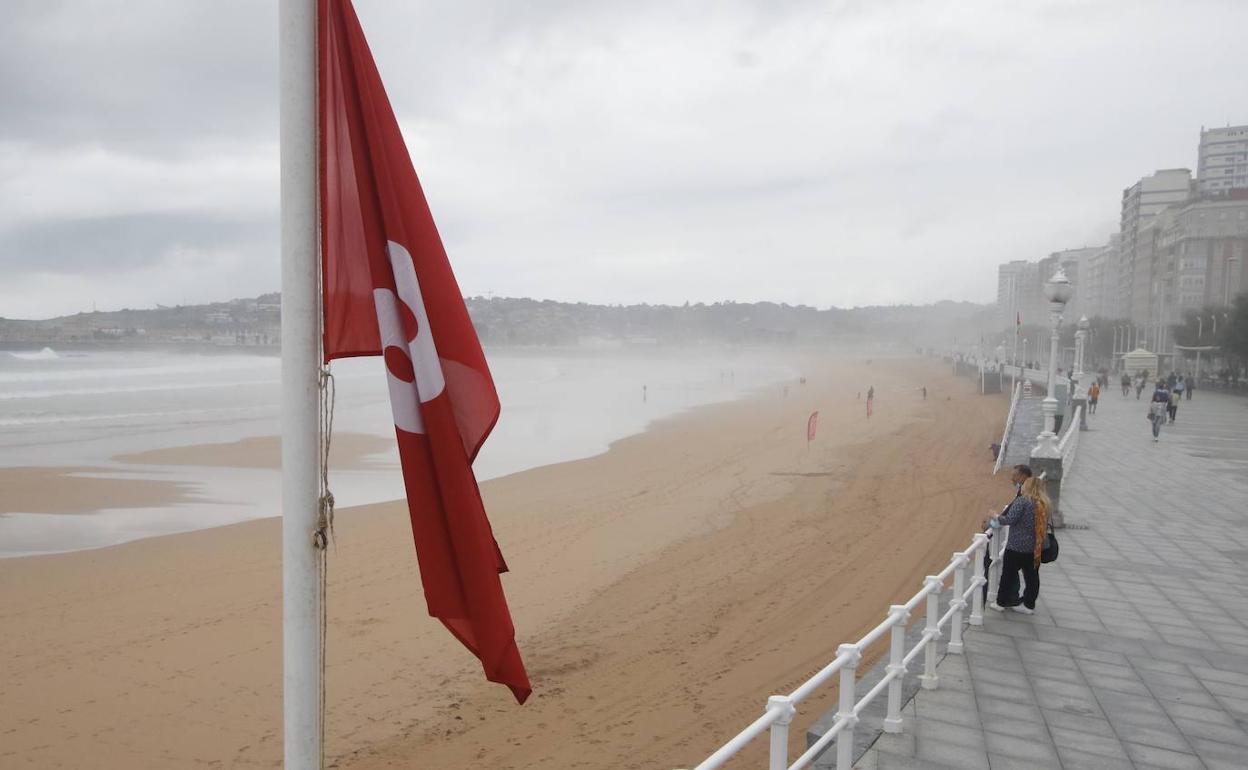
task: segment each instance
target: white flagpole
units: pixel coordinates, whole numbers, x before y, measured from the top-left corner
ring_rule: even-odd
[[[279,37],[282,305],[281,331],[282,357],[283,665],[284,757],[286,770],[319,770],[321,763],[321,726],[320,603],[318,557],[313,538],[318,518],[318,462],[319,312],[317,243],[316,58],[316,0],[279,0]]]

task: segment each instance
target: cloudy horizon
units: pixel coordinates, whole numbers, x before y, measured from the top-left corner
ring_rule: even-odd
[[[1158,168],[1195,167],[1199,128],[1248,122],[1239,76],[1248,66],[1239,31],[1248,28],[1248,4],[1211,0],[1183,4],[1054,0],[1032,4],[881,2],[759,2],[618,4],[553,0],[517,7],[478,2],[407,5],[357,0],[356,5],[464,293],[603,303],[769,301],[825,307],[995,299],[997,263],[1104,242],[1117,228],[1121,190]],[[242,1],[187,3],[17,0],[0,33],[0,318],[40,318],[88,310],[219,301],[279,290],[276,5]]]

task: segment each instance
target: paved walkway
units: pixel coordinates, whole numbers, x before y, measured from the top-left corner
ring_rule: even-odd
[[[1067,768],[1248,768],[1248,595],[1243,580],[1248,560],[1248,400],[1202,392],[1180,406],[1176,425],[1165,427],[1159,443],[1153,444],[1144,403],[1109,390],[1082,437],[1074,471],[1067,474],[1062,502],[1070,528],[1060,532],[1061,559],[1042,568],[1042,591],[1036,616],[986,611],[985,626],[967,632],[965,656],[948,655],[939,667],[940,689],[920,692],[907,707],[904,734],[882,736],[857,765],[864,770],[907,768]]]
[[[1043,430],[1044,420],[1042,408],[1043,394],[1038,388],[1031,397],[1020,397],[1016,407],[1016,412],[1006,447],[1006,455],[1001,467],[1008,468],[1021,463],[1027,463],[1038,434]]]

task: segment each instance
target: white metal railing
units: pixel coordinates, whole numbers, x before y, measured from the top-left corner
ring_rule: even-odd
[[[1080,427],[1084,407],[1080,405],[1075,411],[1071,422],[1059,442],[1059,450],[1064,468],[1071,468],[1079,441]]]
[[[977,533],[966,551],[955,552],[949,564],[938,574],[925,577],[923,588],[904,604],[890,606],[886,619],[855,643],[839,645],[835,659],[788,695],[770,696],[763,714],[701,763],[694,770],[713,770],[719,768],[765,731],[770,731],[769,770],[800,770],[810,765],[833,741],[837,740],[836,770],[850,770],[853,762],[853,734],[863,708],[887,690],[887,714],[883,724],[884,732],[902,732],[902,684],[908,665],[922,653],[924,657],[923,672],[918,678],[924,690],[938,687],[936,642],[943,637],[941,628],[950,625],[949,654],[963,653],[963,615],[969,598],[971,602],[970,625],[983,625],[983,586],[987,582],[977,568],[990,541],[986,533]],[[831,728],[792,763],[788,759],[789,730],[798,704],[839,674],[839,708]],[[858,699],[856,692],[856,671],[864,650],[885,636],[889,634],[889,655],[883,679]],[[905,634],[911,611],[926,601],[924,632],[913,648],[906,650]],[[939,608],[940,597],[950,576],[954,579],[947,611],[942,615]]]
[[[1005,547],[1008,541],[1010,529],[1009,525],[1004,525],[993,531],[988,546],[990,561],[987,579],[987,596],[992,597],[991,601],[996,601],[1003,564]],[[1042,473],[1040,479],[1044,479],[1046,474]]]
[[[1018,403],[1022,392],[1023,383],[1017,382],[1015,386],[1006,420],[1001,442],[1000,442],[997,456],[993,470],[994,475],[1000,470],[1004,462],[1010,434],[1014,421],[1017,410]]]

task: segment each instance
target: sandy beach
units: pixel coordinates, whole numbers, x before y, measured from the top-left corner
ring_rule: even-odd
[[[116,468],[88,467],[12,467],[0,469],[0,515],[11,513],[86,514],[97,510],[104,501],[112,509],[171,506],[193,498],[188,483],[148,478],[131,478]],[[231,468],[280,469],[280,441],[278,437],[257,437],[231,442],[159,449],[115,456],[115,460],[129,464],[153,466],[175,465]],[[378,437],[363,434],[346,433],[336,436],[331,444],[331,461],[338,470],[382,467],[372,457],[389,449],[389,442]]]
[[[986,509],[1006,494],[1003,480],[991,478],[988,445],[1000,429],[1006,400],[974,395],[972,385],[931,360],[883,359],[806,365],[807,386],[771,387],[750,399],[698,408],[614,444],[606,454],[493,479],[482,487],[495,532],[513,570],[504,580],[535,691],[529,704],[517,708],[504,688],[484,682],[475,663],[425,611],[403,504],[389,503],[340,511],[329,579],[327,754],[333,766],[348,768],[670,768],[690,766],[759,714],[768,694],[789,689],[830,659],[839,643],[856,638],[967,541]],[[271,519],[76,553],[0,561],[0,767],[275,767],[281,760],[280,520]],[[804,708],[800,729],[831,703],[830,691]],[[877,411],[869,422],[857,394],[876,387]],[[820,410],[819,438],[806,448],[806,415]],[[262,462],[272,447],[252,447],[251,461]]]

